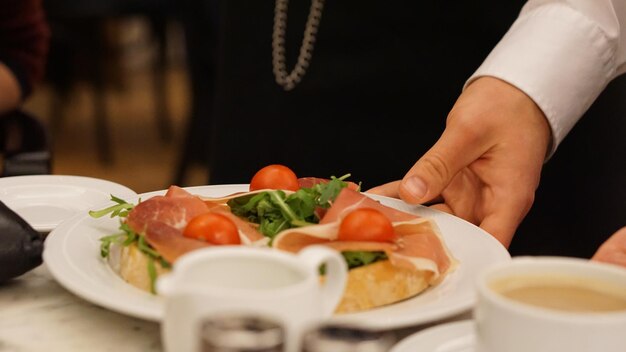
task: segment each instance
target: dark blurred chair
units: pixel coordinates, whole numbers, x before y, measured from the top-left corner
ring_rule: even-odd
[[[50,138],[45,125],[38,119],[22,111],[17,111],[1,116],[0,117],[0,152],[2,159],[1,177],[26,175],[45,174],[50,174],[51,170],[52,158]]]
[[[76,65],[72,58],[82,55],[80,65],[87,68],[86,77],[96,90],[94,105],[97,144],[99,159],[109,163],[112,159],[109,145],[107,116],[103,93],[109,78],[105,69],[110,57],[103,30],[105,21],[126,16],[143,16],[149,20],[154,40],[158,47],[158,53],[153,67],[154,87],[154,97],[157,115],[155,120],[163,141],[169,141],[172,137],[167,105],[166,61],[166,31],[168,23],[173,20],[180,23],[185,34],[186,54],[190,85],[190,106],[180,152],[174,171],[172,184],[184,185],[188,169],[192,164],[208,165],[208,150],[211,139],[211,117],[213,108],[216,52],[217,48],[217,0],[46,0],[44,3],[52,30],[52,43],[49,57],[48,78],[55,88],[57,113],[53,113],[53,121],[60,121],[59,101],[67,102],[67,94],[75,77]]]
[[[167,0],[46,0],[44,4],[52,34],[47,73],[47,81],[53,85],[56,96],[53,102],[52,112],[53,129],[58,126],[62,118],[61,107],[68,102],[70,88],[76,80],[82,79],[91,84],[95,91],[95,95],[93,99],[96,140],[99,159],[104,162],[113,162],[113,157],[110,146],[108,115],[105,99],[105,91],[107,87],[120,82],[112,82],[115,76],[106,71],[117,59],[107,38],[106,27],[107,21],[132,16],[143,16],[149,20],[154,40],[158,47],[157,56],[153,63],[155,118],[159,133],[163,141],[168,142],[172,139],[171,124],[169,118],[166,95],[166,30],[168,21],[172,16]]]
[[[185,185],[189,167],[195,164],[207,167],[209,163],[209,148],[211,148],[212,134],[216,133],[212,127],[214,102],[216,94],[215,82],[217,73],[216,66],[218,43],[217,37],[219,2],[215,0],[178,0],[175,5],[177,13],[185,34],[186,56],[190,85],[190,109],[184,134],[183,143],[173,177],[172,184]]]

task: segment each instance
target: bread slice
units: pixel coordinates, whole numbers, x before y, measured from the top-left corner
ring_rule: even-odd
[[[394,267],[387,259],[349,270],[345,293],[336,310],[336,314],[362,311],[395,303],[412,297],[420,293],[428,287],[431,273]],[[151,286],[150,277],[148,269],[148,257],[140,251],[135,243],[128,246],[112,245],[109,263],[126,282],[142,290],[150,292]],[[159,264],[155,262],[157,276],[170,271]]]
[[[336,314],[362,311],[395,303],[413,297],[428,288],[432,273],[425,271],[417,271],[401,268],[394,267],[389,260],[382,260],[367,265],[351,269],[348,274],[346,289],[343,297],[335,311]]]
[[[111,266],[125,281],[138,288],[150,292],[151,290],[151,283],[148,265],[148,256],[140,250],[135,242],[127,246],[124,246],[116,244],[112,244],[110,249],[109,262]],[[170,269],[163,268],[158,261],[154,261],[154,265],[156,270],[157,276],[170,271]]]

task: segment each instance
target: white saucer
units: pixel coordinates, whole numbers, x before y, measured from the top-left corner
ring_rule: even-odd
[[[43,233],[48,233],[63,221],[78,213],[93,210],[98,206],[110,202],[111,195],[125,199],[136,198],[137,194],[129,188],[113,182],[95,178],[78,176],[56,175],[35,175],[31,176],[19,176],[0,178],[0,200],[24,219],[36,230]]]
[[[392,348],[390,352],[474,352],[475,348],[475,324],[473,320],[463,320],[461,321],[444,324],[431,327],[411,335],[402,340]]]

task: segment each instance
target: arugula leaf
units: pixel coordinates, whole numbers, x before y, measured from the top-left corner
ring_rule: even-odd
[[[107,258],[110,253],[110,246],[115,243],[119,244],[124,242],[126,238],[126,234],[124,233],[120,233],[122,234],[116,234],[107,236],[100,238],[101,243],[100,246],[100,251],[101,257],[106,258]]]
[[[127,246],[137,241],[139,235],[130,229],[127,224],[122,222],[119,228],[122,232],[120,233],[107,236],[100,238],[101,243],[100,248],[100,253],[103,258],[107,258],[110,253],[110,246],[113,244],[118,244],[123,246]]]
[[[111,213],[110,217],[112,218],[117,216],[122,217],[126,217],[131,209],[134,207],[134,204],[128,202],[120,198],[111,195],[111,200],[117,204],[98,211],[89,211],[89,215],[95,218],[99,218],[105,215]]]
[[[329,208],[342,189],[348,186],[346,180],[351,174],[347,174],[338,178],[333,176],[328,182],[320,183],[308,188],[302,188],[295,192],[287,195],[281,190],[267,191],[235,198],[230,200],[228,204],[234,214],[239,216],[259,225],[259,231],[272,240],[280,232],[290,228],[307,226],[319,223],[319,219],[315,213],[318,208]]]
[[[377,261],[387,259],[386,253],[382,251],[376,251],[372,252],[366,251],[343,251],[342,254],[348,265],[349,269],[355,268],[373,263]]]
[[[298,219],[302,219],[310,223],[317,223],[318,221],[315,217],[315,210],[318,206],[316,200],[317,194],[315,190],[311,188],[302,188],[297,191],[289,196],[287,198],[285,202],[293,211],[297,215]]]
[[[127,246],[133,243],[138,240],[139,235],[130,228],[127,223],[123,222],[122,222],[119,229],[125,232],[126,234],[126,239],[122,244],[123,246]]]
[[[152,258],[159,258],[161,255],[156,251],[146,242],[145,237],[146,236],[139,235],[137,239],[137,245],[140,251]]]
[[[264,201],[267,201],[267,196],[266,192],[262,192],[251,196],[245,196],[236,198],[230,201],[241,206],[235,208],[239,209],[243,213],[252,212],[258,205]]]
[[[138,248],[143,254],[147,256],[147,265],[148,275],[150,279],[150,288],[152,293],[155,293],[155,283],[157,276],[156,262],[158,262],[162,268],[171,268],[171,264],[166,260],[155,250],[147,243],[144,236],[132,230],[125,221],[120,221],[119,229],[122,233],[101,237],[100,253],[103,258],[107,258],[110,254],[110,249],[111,245],[116,244],[124,246],[128,246],[136,243]],[[117,204],[98,211],[89,211],[89,215],[95,218],[99,218],[108,214],[111,218],[115,217],[126,218],[135,205],[118,197],[111,195],[111,200]]]
[[[285,219],[289,221],[297,220],[298,216],[294,212],[285,202],[285,197],[286,197],[284,192],[279,190],[269,191],[266,193],[268,193],[272,202],[280,211]]]
[[[147,265],[148,274],[150,281],[150,291],[152,294],[156,294],[156,287],[155,287],[157,276],[158,276],[157,271],[155,264],[154,258],[150,256],[148,256]]]
[[[278,190],[267,191],[231,199],[228,204],[234,214],[244,218],[251,222],[259,224],[259,231],[272,240],[280,232],[290,228],[307,226],[319,223],[319,219],[316,214],[316,208],[329,208],[332,202],[343,188],[347,187],[348,183],[343,181],[351,175],[347,174],[339,178],[333,177],[327,182],[318,184],[309,188],[302,188],[288,196],[284,191]]]
[[[274,237],[280,232],[289,228],[290,228],[288,220],[282,219],[275,219],[265,218],[264,220],[263,218],[259,227],[259,231],[266,236],[273,240]]]
[[[339,178],[332,176],[329,182],[317,184],[314,188],[318,189],[319,195],[317,199],[317,204],[322,207],[327,208],[331,205],[330,201],[334,200],[338,195],[343,188],[347,187],[348,183],[343,181],[351,175],[347,174]]]
[[[106,236],[101,238],[101,256],[106,259],[110,253],[110,245],[115,244],[126,246],[136,243],[137,247],[143,254],[147,256],[147,268],[150,281],[150,291],[155,294],[155,283],[158,275],[157,274],[156,262],[158,262],[162,268],[171,268],[171,264],[166,260],[154,249],[146,241],[144,236],[135,232],[125,223],[121,222],[119,230],[122,230],[122,233]]]
[[[379,251],[370,252],[366,251],[345,251],[341,253],[348,266],[348,269],[351,269],[366,265],[371,264],[378,261],[387,259],[387,256],[385,252]],[[319,267],[319,275],[325,275],[326,268],[325,264]]]

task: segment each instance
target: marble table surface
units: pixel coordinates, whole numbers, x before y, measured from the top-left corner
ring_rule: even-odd
[[[0,352],[45,351],[91,351],[96,352],[161,351],[160,328],[158,323],[141,320],[110,311],[92,304],[74,295],[55,282],[44,264],[20,277],[0,286]]]
[[[159,323],[138,319],[120,314],[92,304],[72,294],[57,283],[43,264],[37,268],[7,283],[0,285],[0,352],[12,352],[35,351],[58,352],[88,351],[93,352],[162,351]],[[471,313],[467,312],[442,321],[424,325],[400,329],[393,331],[398,341],[424,328],[440,323],[471,318]]]

